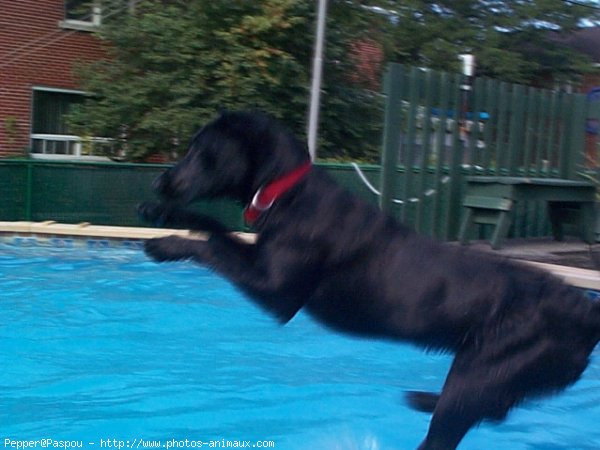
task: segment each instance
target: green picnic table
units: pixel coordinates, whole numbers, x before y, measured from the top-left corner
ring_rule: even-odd
[[[459,231],[459,239],[462,244],[467,244],[469,240],[468,236],[474,224],[489,224],[494,226],[491,242],[492,249],[499,249],[502,241],[508,234],[516,204],[522,201],[547,201],[553,236],[557,240],[563,240],[563,223],[570,223],[574,217],[582,233],[582,238],[588,243],[594,243],[594,229],[595,219],[594,206],[596,194],[596,186],[589,182],[550,178],[504,177],[472,176],[467,178],[467,185],[463,205],[467,209]]]

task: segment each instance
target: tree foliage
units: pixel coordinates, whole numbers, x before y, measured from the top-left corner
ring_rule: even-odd
[[[285,121],[302,137],[305,133],[315,18],[315,2],[306,0],[219,1],[211,0],[176,1],[145,0],[137,4],[134,12],[116,15],[101,28],[100,35],[106,43],[109,58],[80,68],[79,75],[84,88],[94,94],[70,115],[71,126],[80,134],[117,138],[126,143],[129,156],[135,158],[159,151],[170,153],[184,151],[187,138],[196,128],[214,116],[219,109],[257,108],[268,112]],[[328,66],[325,77],[323,109],[327,111],[321,125],[320,152],[322,156],[359,156],[376,147],[381,119],[378,97],[348,85],[348,62],[343,59],[349,42],[364,33],[360,15],[352,11],[357,7],[333,5],[328,34],[328,59],[336,61]],[[366,136],[367,144],[345,137],[354,135]]]
[[[458,55],[462,53],[473,53],[477,60],[477,75],[500,79],[511,82],[530,84],[539,84],[548,78],[569,80],[591,67],[587,58],[560,44],[558,38],[574,31],[586,21],[591,23],[600,19],[598,3],[590,0],[567,1],[560,0],[384,0],[365,3],[384,8],[391,20],[383,24],[389,37],[388,46],[393,60],[435,69],[460,71]]]
[[[134,11],[122,7],[123,0],[103,0],[103,4],[115,1],[110,19],[104,22],[99,34],[106,44],[108,59],[79,68],[82,86],[92,95],[70,115],[70,122],[75,132],[85,136],[100,136],[118,139],[133,159],[157,152],[172,154],[181,153],[190,134],[222,109],[256,108],[264,110],[285,121],[302,139],[305,135],[314,39],[316,1],[312,0],[148,0],[136,2]],[[448,71],[460,71],[458,55],[468,51],[477,57],[477,74],[513,82],[540,85],[543,79],[571,79],[591,66],[586,58],[559,44],[556,37],[575,30],[585,18],[597,20],[598,10],[584,5],[598,6],[590,0],[330,0],[319,138],[319,156],[324,157],[374,159],[380,146],[383,117],[381,96],[356,80],[357,65],[352,56],[352,44],[367,39],[380,43],[385,50],[386,60]]]

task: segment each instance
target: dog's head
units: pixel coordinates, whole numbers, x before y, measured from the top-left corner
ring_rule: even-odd
[[[158,177],[153,184],[154,191],[165,199],[188,203],[198,199],[219,198],[229,198],[248,203],[254,194],[261,186],[293,169],[308,159],[308,152],[293,135],[272,118],[260,112],[226,112],[199,130],[192,138],[186,155],[181,161]]]

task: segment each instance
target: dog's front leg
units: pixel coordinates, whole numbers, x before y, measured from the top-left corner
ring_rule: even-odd
[[[195,259],[204,252],[204,248],[207,247],[207,242],[202,240],[196,240],[184,238],[175,235],[166,237],[150,239],[145,242],[145,251],[148,256],[159,262],[186,260],[194,258]]]
[[[282,322],[288,322],[304,304],[314,286],[314,279],[319,270],[318,264],[305,265],[306,251],[300,252],[289,247],[275,246],[266,250],[241,241],[233,236],[214,233],[208,241],[192,240],[174,236],[147,240],[146,245],[146,253],[157,261],[168,261],[192,259],[201,264],[209,266],[238,286],[254,300],[277,317]]]
[[[187,210],[177,204],[162,203],[154,202],[146,202],[138,205],[138,215],[145,221],[159,227],[171,226],[173,227],[190,229],[196,231],[226,233],[231,231],[217,220],[206,215]]]

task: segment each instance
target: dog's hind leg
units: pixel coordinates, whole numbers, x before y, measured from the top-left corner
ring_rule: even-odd
[[[502,398],[500,393],[491,386],[474,385],[470,383],[466,383],[458,388],[448,387],[442,393],[434,411],[426,438],[418,449],[423,450],[455,450],[460,442],[470,429],[486,419],[498,420],[503,419],[510,408],[512,402]]]
[[[502,364],[487,364],[479,349],[478,351],[462,351],[457,354],[440,395],[436,402],[427,436],[417,450],[454,450],[470,429],[484,420],[500,420],[504,418],[512,406],[519,400],[518,395],[508,389],[504,379],[499,380],[497,370],[501,368]]]
[[[563,389],[577,380],[587,365],[590,348],[586,340],[577,341],[575,336],[541,333],[539,327],[519,327],[519,332],[496,334],[494,338],[478,345],[472,345],[458,352],[450,370],[440,397],[435,406],[428,433],[419,450],[454,450],[469,429],[484,420],[500,421],[504,419],[512,407],[529,398],[556,392]]]

